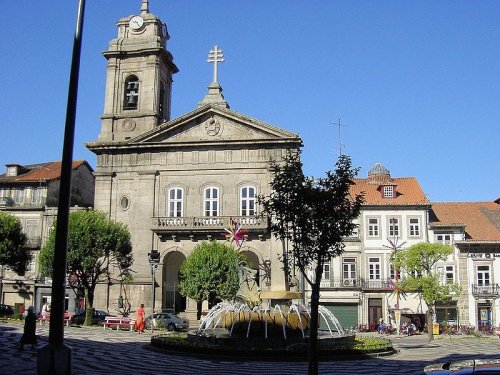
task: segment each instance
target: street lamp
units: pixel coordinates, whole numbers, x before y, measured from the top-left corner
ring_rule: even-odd
[[[155,276],[156,270],[159,264],[160,258],[160,253],[156,250],[153,249],[149,254],[148,252],[148,257],[151,268],[152,286],[152,308],[151,329],[151,333],[153,333],[153,316],[155,308],[155,283],[156,285]]]

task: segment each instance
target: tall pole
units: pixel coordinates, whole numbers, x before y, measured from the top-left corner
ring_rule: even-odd
[[[156,291],[155,284],[155,274],[157,266],[157,264],[152,262],[151,265],[152,285],[152,316],[150,324],[151,324],[151,333],[153,333],[153,328],[154,330],[153,323],[153,317],[155,309],[155,297],[156,299],[155,293],[156,295],[155,289]]]
[[[38,374],[71,374],[71,347],[64,345],[64,320],[66,283],[67,243],[71,189],[71,181],[74,138],[80,61],[85,4],[85,0],[79,0],[77,19],[73,48],[68,95],[64,139],[62,155],[61,177],[58,206],[58,214],[57,218],[51,295],[52,299],[51,314],[48,344],[40,349],[38,357]]]

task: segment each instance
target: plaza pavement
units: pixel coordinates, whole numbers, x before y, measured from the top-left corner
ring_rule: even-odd
[[[262,375],[307,374],[307,363],[294,361],[288,362],[257,361],[198,358],[154,351],[149,346],[151,333],[139,334],[128,331],[105,330],[97,327],[80,328],[76,327],[65,327],[65,343],[73,348],[73,374],[132,374],[137,375],[176,374],[197,374],[238,375],[255,374]],[[320,361],[319,372],[323,374],[422,374],[424,366],[431,363],[470,358],[487,358],[500,357],[500,339],[496,337],[484,338],[443,336],[429,343],[423,334],[409,337],[383,336],[392,340],[398,353],[390,356],[358,360],[338,360]],[[18,351],[18,342],[22,334],[22,324],[0,320],[0,374],[17,374],[28,375],[37,373],[37,353],[27,345],[22,353]],[[47,343],[49,326],[37,326],[38,348]]]

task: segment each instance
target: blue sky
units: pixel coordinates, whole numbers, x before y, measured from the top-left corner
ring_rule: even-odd
[[[340,118],[342,150],[352,157],[354,166],[362,167],[358,177],[366,177],[368,170],[377,162],[384,164],[394,177],[415,176],[431,201],[490,201],[500,197],[500,1],[451,1],[417,0],[413,1],[239,0],[150,0],[150,11],[166,21],[171,38],[167,46],[180,70],[174,77],[172,118],[193,110],[204,96],[212,79],[212,66],[206,62],[208,51],[216,44],[223,49],[226,61],[219,67],[219,82],[232,109],[276,126],[298,133],[304,141],[303,155],[305,174],[317,176],[332,168],[339,152],[339,132],[335,124]],[[2,56],[0,66],[3,76],[3,93],[0,105],[2,120],[0,143],[0,163],[27,164],[61,159],[69,73],[78,0],[52,1],[10,1],[0,24]],[[104,102],[106,59],[100,54],[117,35],[116,20],[139,12],[141,0],[87,0],[84,29],[74,155],[74,159],[85,159],[95,167],[95,157],[83,144],[97,139]]]

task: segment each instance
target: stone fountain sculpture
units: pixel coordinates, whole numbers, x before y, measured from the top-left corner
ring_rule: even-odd
[[[286,340],[292,337],[303,339],[307,337],[310,318],[310,311],[308,307],[295,301],[301,299],[301,293],[296,291],[268,291],[262,292],[256,281],[256,271],[240,263],[237,265],[240,285],[234,302],[221,302],[211,309],[202,323],[197,333],[201,336],[207,336],[223,330],[228,337],[242,337],[259,336],[267,339],[271,337],[278,337]],[[326,324],[331,337],[344,336],[345,333],[335,316],[325,307],[320,306],[319,312]]]
[[[238,262],[237,266],[239,282],[239,289],[236,295],[235,300],[242,303],[247,305],[252,308],[260,304],[260,296],[261,290],[256,281],[257,271],[245,266],[242,262]]]

